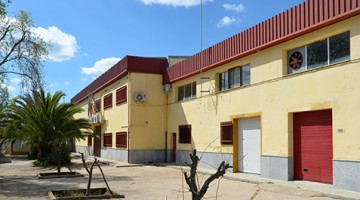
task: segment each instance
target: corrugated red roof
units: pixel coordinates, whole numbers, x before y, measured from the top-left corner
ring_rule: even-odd
[[[233,36],[192,56],[187,59],[176,64],[166,70],[164,76],[163,83],[171,83],[180,80],[224,64],[225,63],[232,61],[278,44],[329,25],[351,17],[360,14],[360,0],[308,0],[300,4],[277,15]]]
[[[100,76],[72,98],[70,102],[79,102],[83,100],[91,94],[93,94],[102,89],[110,84],[126,75],[129,72],[134,72],[156,74],[163,74],[164,71],[167,65],[167,58],[154,58],[131,56],[126,56],[122,59],[107,71]]]

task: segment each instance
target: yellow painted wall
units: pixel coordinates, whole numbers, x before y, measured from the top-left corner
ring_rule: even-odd
[[[75,115],[74,117],[77,118],[84,118],[88,119],[87,108],[88,110],[87,103],[88,101],[87,100],[77,103],[77,106],[83,109],[83,112]],[[83,146],[87,146],[87,139],[83,140],[76,140],[76,145]]]
[[[112,133],[112,148],[116,148],[116,132],[124,132],[122,131],[128,132],[128,102],[116,105],[116,90],[124,86],[128,86],[128,78],[129,77],[125,76],[101,90],[93,95],[95,100],[101,98],[101,110],[100,112],[103,117],[104,121],[103,125],[101,125],[101,142],[103,139],[103,133]],[[75,117],[79,117],[88,118],[88,99],[86,99],[78,104],[85,111]],[[104,110],[103,101],[105,96],[112,93],[112,107]],[[77,141],[76,144],[82,146],[87,146],[87,139],[81,141]],[[128,95],[129,100],[129,89],[127,89]],[[102,141],[102,146],[104,145]]]
[[[102,134],[102,138],[104,133],[112,133],[112,147],[116,149],[116,132],[128,132],[128,110],[129,92],[129,88],[127,88],[127,94],[128,101],[125,103],[121,103],[123,104],[116,105],[116,90],[125,86],[128,86],[128,77],[126,76],[113,83],[106,88],[99,92],[98,95],[100,95],[102,100],[102,111],[101,111],[105,120],[104,126],[103,124],[101,128]],[[112,93],[113,101],[112,99],[113,104],[112,108],[109,108],[104,110],[103,105],[104,96],[109,95],[107,94]]]
[[[256,53],[195,76],[173,83],[173,90],[168,97],[168,131],[178,133],[178,126],[184,124],[192,124],[192,144],[178,144],[177,150],[189,150],[195,148],[200,151],[215,152],[233,152],[232,146],[220,145],[220,122],[227,121],[237,117],[256,115],[261,115],[261,137],[262,141],[261,154],[273,156],[293,156],[292,137],[292,113],[314,110],[333,109],[333,132],[334,160],[360,160],[360,136],[358,132],[360,128],[358,121],[360,110],[360,60],[360,15],[344,21]],[[350,30],[351,48],[351,61],[336,64],[292,75],[287,75],[286,66],[286,51],[342,32]],[[216,92],[217,82],[217,74],[237,66],[251,63],[251,85],[218,93]],[[195,99],[177,102],[177,87],[197,81],[197,98]],[[210,77],[210,81],[201,84],[201,76]],[[200,93],[201,88],[210,88],[210,93]],[[338,129],[343,129],[346,133],[338,133]]]
[[[129,78],[130,82],[129,87],[131,93],[128,98],[129,102],[130,116],[130,150],[141,149],[165,149],[166,116],[166,96],[163,92],[162,87],[162,75],[138,73],[130,73]],[[146,102],[134,102],[134,93],[139,92],[146,94]]]

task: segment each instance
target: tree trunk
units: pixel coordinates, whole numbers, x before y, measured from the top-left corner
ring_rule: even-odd
[[[61,172],[61,147],[59,143],[57,150],[57,171],[59,175]]]
[[[226,171],[229,167],[229,163],[225,163],[224,161],[220,164],[216,172],[209,177],[207,178],[202,187],[198,187],[196,183],[197,169],[200,159],[196,154],[196,148],[191,155],[190,153],[190,156],[192,163],[187,165],[190,167],[190,174],[189,176],[187,172],[184,172],[184,174],[185,180],[189,187],[189,190],[192,194],[192,200],[201,200],[207,191],[212,181],[221,177],[225,174]]]

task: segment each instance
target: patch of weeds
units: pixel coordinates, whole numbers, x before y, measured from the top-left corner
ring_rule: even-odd
[[[44,162],[37,160],[32,162],[33,166],[34,167],[38,167],[45,166]]]

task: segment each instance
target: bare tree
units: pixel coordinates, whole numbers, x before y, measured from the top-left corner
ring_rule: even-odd
[[[98,161],[97,158],[94,158],[94,160],[92,164],[91,163],[90,168],[87,166],[85,161],[84,154],[79,152],[81,155],[83,165],[85,169],[89,175],[88,183],[87,187],[86,196],[90,195],[91,183],[92,182],[93,168],[95,165],[98,166],[99,169],[102,175],[104,181],[107,187],[107,188],[111,195],[113,195],[113,193],[108,184],[102,169],[100,166]]]
[[[206,193],[209,186],[212,181],[221,177],[225,174],[226,170],[230,167],[229,163],[225,163],[225,161],[221,162],[221,163],[217,169],[217,171],[205,180],[204,184],[202,186],[198,186],[196,182],[197,171],[197,167],[200,160],[200,159],[196,154],[196,148],[191,155],[190,153],[190,156],[192,163],[187,165],[190,167],[190,175],[186,172],[184,172],[184,174],[185,180],[189,187],[189,190],[192,194],[192,200],[201,200],[204,196]]]

